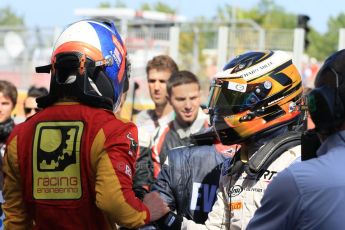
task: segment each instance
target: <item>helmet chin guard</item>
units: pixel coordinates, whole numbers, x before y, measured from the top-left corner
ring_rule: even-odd
[[[74,99],[86,104],[96,107],[99,107],[111,110],[113,109],[113,104],[114,98],[112,84],[105,75],[103,71],[95,67],[95,63],[89,60],[85,60],[85,57],[78,53],[66,53],[57,55],[56,60],[51,66],[51,74],[50,91],[48,95],[37,99],[38,106],[44,108],[54,103],[60,99]],[[38,71],[43,71],[42,66],[38,67]],[[79,63],[83,63],[82,67],[78,67]],[[43,67],[43,68],[48,69],[48,66]]]

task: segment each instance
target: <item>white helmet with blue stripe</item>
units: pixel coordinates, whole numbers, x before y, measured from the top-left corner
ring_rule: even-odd
[[[119,104],[125,81],[128,81],[129,73],[129,64],[126,57],[126,48],[114,24],[110,21],[92,20],[83,20],[71,24],[65,28],[57,40],[54,47],[51,59],[51,64],[46,66],[36,68],[36,72],[51,72],[51,78],[50,91],[48,95],[38,99],[39,106],[45,107],[57,101],[61,98],[71,97],[76,98],[81,102],[92,106],[101,107],[107,109],[115,110]]]

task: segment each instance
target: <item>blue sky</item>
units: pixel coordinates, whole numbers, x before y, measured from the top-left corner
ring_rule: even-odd
[[[13,11],[19,15],[23,16],[27,25],[43,27],[49,26],[64,26],[78,19],[74,14],[74,8],[86,8],[97,7],[102,2],[108,2],[115,5],[116,0],[0,0],[0,7],[10,6]],[[345,13],[345,5],[343,1],[339,0],[274,0],[275,3],[283,7],[288,12],[299,14],[305,14],[311,16],[310,24],[317,30],[322,33],[327,31],[327,21],[330,16],[336,17],[341,12]],[[163,0],[163,2],[177,9],[179,13],[188,19],[192,19],[196,16],[202,15],[206,17],[213,17],[216,13],[217,7],[226,4],[238,6],[245,9],[249,9],[257,4],[260,0],[234,0],[230,1],[222,0]],[[138,9],[142,3],[152,3],[157,2],[154,0],[123,0],[128,7]]]

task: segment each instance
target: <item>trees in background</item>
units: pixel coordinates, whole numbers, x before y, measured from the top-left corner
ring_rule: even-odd
[[[159,1],[157,1],[157,2],[153,4],[143,3],[140,8],[142,10],[149,10],[162,12],[171,14],[175,14],[176,13],[176,9],[173,8],[163,2]]]
[[[238,8],[234,11],[231,5],[220,6],[217,12],[217,17],[222,20],[229,20],[234,17],[237,19],[252,19],[262,27],[265,29],[276,29],[280,28],[289,29],[296,28],[297,24],[297,15],[292,13],[286,12],[284,8],[278,5],[272,0],[261,0],[258,5],[247,10]],[[337,16],[328,18],[328,28],[327,32],[323,34],[319,33],[316,29],[310,26],[310,31],[308,34],[308,39],[310,43],[306,51],[309,56],[314,57],[319,60],[322,60],[327,57],[330,53],[334,52],[338,49],[339,29],[341,28],[345,28],[345,13],[341,13]],[[233,15],[235,11],[237,15]]]
[[[317,32],[311,34],[311,43],[316,43],[311,47],[310,54],[315,57],[319,59],[320,57],[323,58],[327,57],[330,53],[334,52],[338,49],[339,29],[341,28],[345,28],[345,14],[341,12],[338,16],[334,17],[330,17],[328,20],[328,28],[326,33],[322,35],[318,34]]]
[[[0,26],[13,26],[24,25],[24,20],[22,16],[18,16],[8,5],[8,7],[2,8],[0,8]]]
[[[296,28],[298,15],[293,13],[288,12],[280,5],[276,4],[274,0],[260,0],[258,4],[249,9],[243,9],[229,4],[225,4],[218,7],[217,11],[212,19],[206,18],[201,16],[196,18],[195,19],[201,29],[206,26],[207,27],[211,21],[221,21],[228,22],[234,19],[252,19],[264,29],[291,29]],[[310,43],[306,51],[309,56],[314,57],[319,60],[323,60],[327,56],[338,49],[339,28],[345,28],[345,14],[342,13],[337,16],[328,19],[328,28],[327,32],[323,34],[319,33],[316,29],[309,25],[310,31],[308,34],[308,39]],[[151,4],[147,3],[143,3],[140,7],[141,10],[153,10],[173,14],[177,12],[177,10],[161,1]],[[180,51],[186,54],[192,52],[192,37],[187,35],[182,32],[181,39]],[[117,0],[115,6],[118,7],[126,7],[123,1]],[[210,42],[207,37],[200,37],[200,42],[205,43]],[[99,7],[112,7],[109,3],[103,2]],[[205,21],[205,25],[201,24]]]
[[[157,11],[171,14],[175,14],[177,10],[161,1],[158,1],[152,4],[146,3],[141,4],[140,9],[141,10],[153,11]],[[98,7],[103,8],[117,7],[124,8],[128,8],[128,7],[125,2],[126,1],[120,0],[116,0],[114,5],[113,5],[107,1],[101,2],[98,6]]]
[[[268,0],[261,0],[257,5],[247,10],[234,6],[227,4],[223,6],[219,6],[215,17],[222,21],[227,21],[235,19],[249,19],[253,20],[262,27],[266,29],[275,29],[286,28],[284,29],[294,28],[296,25],[296,15],[291,13],[286,12],[284,8],[276,4],[272,1]]]
[[[286,11],[283,7],[275,3],[274,0],[261,0],[258,4],[249,9],[244,9],[236,7],[234,11],[234,6],[227,4],[220,6],[212,19],[202,17],[202,15],[194,19],[199,23],[200,30],[214,20],[228,22],[234,19],[252,19],[264,29],[291,29],[296,28],[297,22],[297,15]],[[307,54],[320,60],[322,60],[331,53],[338,49],[339,28],[345,28],[345,13],[341,13],[337,16],[328,18],[328,28],[327,32],[323,34],[319,33],[316,29],[310,26],[310,31],[308,34],[308,40],[311,42],[306,51]],[[17,14],[9,7],[0,8],[0,26],[11,26],[26,25],[23,17]],[[170,6],[162,1],[158,1],[151,4],[147,3],[143,3],[140,7],[141,10],[153,10],[173,14],[177,13],[177,9]],[[114,7],[127,7],[125,1],[121,0],[116,0],[113,5],[106,1],[99,4],[99,7],[105,8]],[[191,39],[184,40],[182,34],[181,41],[182,43],[181,48],[184,53],[190,52],[191,46]],[[207,37],[200,37],[200,42],[206,43],[209,42]],[[203,27],[202,22],[206,22]]]

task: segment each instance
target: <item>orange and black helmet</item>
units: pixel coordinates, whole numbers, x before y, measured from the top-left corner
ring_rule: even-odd
[[[223,71],[216,74],[212,82],[210,92],[208,103],[208,108],[212,124],[219,138],[223,144],[227,144],[240,143],[257,134],[268,131],[272,131],[284,125],[291,124],[299,119],[301,114],[300,108],[302,93],[302,84],[301,77],[296,67],[292,62],[290,55],[282,51],[265,51],[263,52],[249,52],[238,56],[232,60],[224,67]]]

